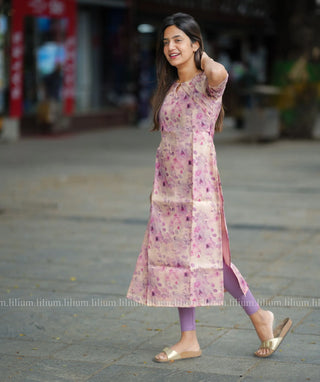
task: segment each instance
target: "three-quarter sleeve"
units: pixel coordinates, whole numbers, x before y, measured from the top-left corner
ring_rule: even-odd
[[[228,74],[225,79],[218,85],[217,86],[213,86],[209,85],[207,81],[206,87],[206,91],[208,95],[209,96],[217,99],[218,98],[222,96],[224,92],[228,79]]]

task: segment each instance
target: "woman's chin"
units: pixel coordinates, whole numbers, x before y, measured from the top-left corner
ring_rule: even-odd
[[[182,63],[180,62],[177,60],[178,61],[172,60],[168,60],[168,61],[171,66],[177,67]]]

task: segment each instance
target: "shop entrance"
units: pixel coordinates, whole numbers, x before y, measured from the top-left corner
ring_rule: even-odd
[[[63,103],[62,112],[67,115],[72,114],[74,107],[75,61],[75,0],[27,0],[23,2],[16,0],[12,0],[13,14],[12,18],[11,51],[10,93],[9,108],[10,117],[19,118],[25,113],[35,113],[37,102],[48,98],[55,99],[57,104]]]

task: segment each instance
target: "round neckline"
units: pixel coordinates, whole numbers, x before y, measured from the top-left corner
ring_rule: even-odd
[[[178,80],[177,79],[176,84],[180,85],[187,84],[191,82],[198,76],[204,72],[202,71],[200,71],[196,73],[191,79],[187,81],[181,82]]]

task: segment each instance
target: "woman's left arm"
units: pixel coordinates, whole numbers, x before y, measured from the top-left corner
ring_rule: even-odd
[[[213,87],[217,86],[222,82],[224,81],[228,74],[224,66],[221,64],[215,61],[206,54],[208,53],[203,52],[201,58],[201,67],[203,70],[208,80],[208,84]]]

